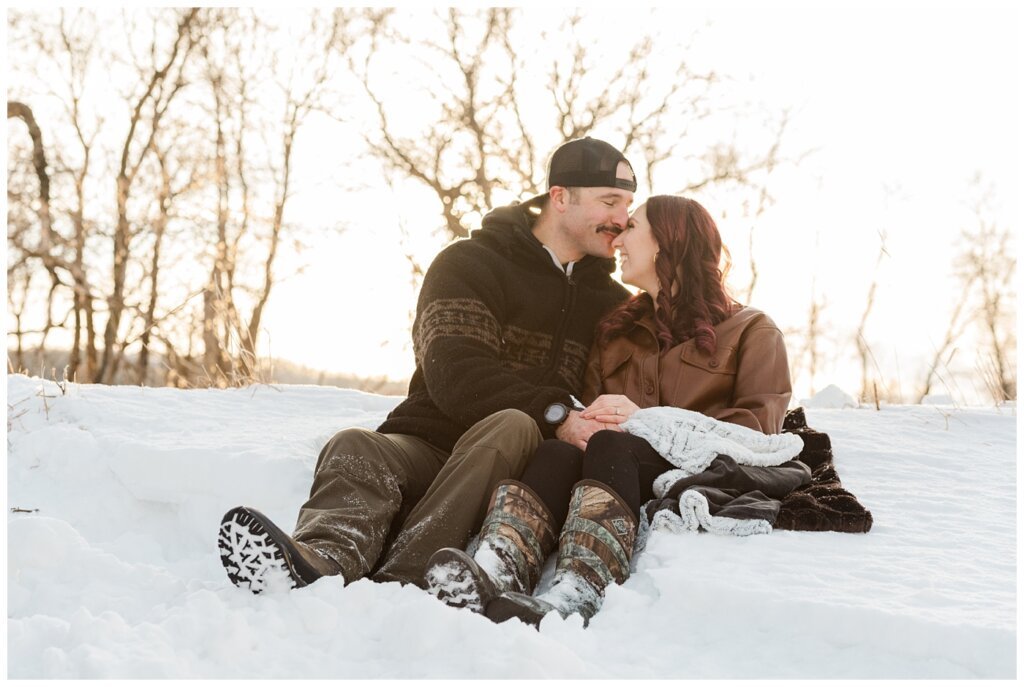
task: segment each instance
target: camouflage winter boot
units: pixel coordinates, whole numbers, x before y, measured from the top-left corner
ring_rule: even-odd
[[[557,611],[563,618],[577,612],[583,616],[585,623],[598,611],[602,603],[605,589],[611,583],[623,583],[630,575],[630,563],[639,521],[621,497],[600,481],[585,479],[575,484],[567,518],[560,535],[558,561],[554,583],[551,589],[536,597],[514,592],[503,593],[486,606],[486,615],[497,623],[514,617],[536,626],[548,612]]]
[[[530,593],[539,581],[542,567],[547,557],[554,549],[555,538],[553,517],[541,499],[525,484],[511,479],[499,483],[494,492],[479,537],[479,547],[472,558],[463,550],[451,548],[440,549],[428,561],[424,577],[428,591],[450,606],[482,612],[489,601],[503,592],[512,591]]]

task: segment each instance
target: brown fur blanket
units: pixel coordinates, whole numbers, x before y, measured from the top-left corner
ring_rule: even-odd
[[[803,408],[798,407],[788,412],[784,422],[783,431],[796,434],[804,440],[805,448],[797,458],[812,470],[811,482],[794,490],[782,499],[779,514],[774,523],[776,530],[831,531],[855,533],[866,533],[871,529],[873,522],[872,514],[859,501],[856,496],[844,488],[835,469],[829,435],[808,428]]]

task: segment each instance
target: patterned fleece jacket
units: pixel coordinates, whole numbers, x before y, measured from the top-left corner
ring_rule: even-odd
[[[378,432],[416,435],[444,450],[450,450],[461,435],[482,418],[504,409],[519,409],[534,418],[545,438],[554,438],[553,428],[542,420],[545,407],[556,401],[571,405],[570,396],[579,394],[586,362],[598,320],[629,295],[611,276],[615,261],[588,256],[576,263],[568,277],[530,230],[536,217],[519,204],[496,209],[484,217],[481,229],[445,248],[434,260],[424,278],[412,332],[416,366],[406,399],[390,413]]]

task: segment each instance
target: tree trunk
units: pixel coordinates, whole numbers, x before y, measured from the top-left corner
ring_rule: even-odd
[[[48,262],[48,258],[52,244],[52,223],[50,209],[50,181],[47,169],[47,162],[41,133],[31,109],[26,104],[15,101],[9,101],[7,107],[8,118],[17,117],[26,123],[32,143],[33,149],[33,164],[39,183],[39,195],[40,207],[38,212],[42,227],[39,251],[47,265],[47,269],[52,271],[53,267],[52,262]]]
[[[268,256],[264,265],[264,282],[257,302],[254,307],[247,330],[246,355],[242,357],[247,368],[247,375],[251,375],[257,363],[257,340],[263,309],[268,301],[273,285],[273,268],[283,226],[283,216],[289,193],[292,146],[297,127],[297,120],[293,117],[290,131],[286,133],[284,145],[282,186],[276,202]]]
[[[169,210],[171,193],[170,180],[163,155],[158,155],[161,169],[161,186],[158,202],[159,214],[154,226],[154,246],[150,269],[150,299],[144,317],[144,328],[141,337],[140,349],[137,366],[137,377],[141,385],[146,385],[148,381],[149,358],[151,334],[155,323],[155,314],[158,297],[159,271],[162,242],[169,220]]]
[[[215,147],[215,174],[218,192],[217,211],[217,236],[210,276],[204,293],[203,324],[203,364],[207,375],[212,382],[219,384],[223,383],[225,376],[229,373],[225,348],[230,328],[226,320],[226,304],[233,296],[225,291],[224,272],[227,260],[230,180],[227,173],[226,140],[224,129],[225,106],[223,101],[222,78],[218,73],[211,81],[215,105],[216,134]]]
[[[108,317],[103,338],[104,348],[98,376],[100,383],[108,383],[113,380],[120,357],[117,353],[118,335],[124,308],[124,292],[131,232],[127,206],[135,176],[142,161],[150,151],[159,123],[159,116],[153,116],[148,142],[139,153],[135,162],[130,162],[130,154],[141,119],[144,106],[151,100],[155,91],[163,82],[176,61],[183,42],[188,34],[189,26],[199,10],[193,7],[179,21],[177,37],[165,65],[152,74],[145,92],[135,104],[128,132],[122,150],[119,170],[116,181],[116,198],[117,216],[113,244],[113,287],[108,299]]]

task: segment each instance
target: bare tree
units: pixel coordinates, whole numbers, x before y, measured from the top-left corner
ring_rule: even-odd
[[[9,333],[15,336],[14,361],[10,357],[10,349],[8,349],[8,368],[14,372],[20,372],[26,368],[25,349],[24,338],[26,333],[24,318],[26,306],[32,289],[32,281],[35,274],[32,270],[9,271],[7,296],[10,313],[14,318],[15,328]]]
[[[68,166],[73,178],[74,200],[69,213],[72,226],[71,239],[72,256],[71,273],[74,280],[74,306],[75,320],[68,375],[76,379],[82,361],[80,356],[84,337],[85,353],[83,379],[93,382],[98,370],[94,308],[96,297],[87,277],[85,258],[85,251],[89,233],[85,219],[86,185],[92,160],[92,154],[102,123],[102,116],[90,131],[83,120],[82,103],[85,80],[92,61],[95,43],[91,40],[82,40],[80,34],[73,34],[68,24],[77,24],[81,19],[80,13],[69,19],[62,9],[59,28],[60,41],[67,56],[67,71],[66,75],[67,97],[64,101],[68,120],[75,133],[74,139],[80,148],[82,159],[77,169]]]
[[[212,100],[210,113],[213,130],[213,177],[216,191],[215,220],[216,230],[213,239],[213,253],[209,279],[203,291],[202,317],[203,365],[207,376],[224,385],[230,372],[225,346],[229,324],[224,321],[227,313],[225,299],[230,297],[231,287],[225,283],[229,273],[228,256],[229,246],[228,229],[230,212],[229,201],[233,185],[229,173],[227,129],[230,117],[229,104],[234,94],[229,91],[226,57],[223,53],[239,49],[237,45],[227,45],[233,12],[229,11],[215,13],[207,23],[207,35],[201,44],[205,77]],[[235,112],[243,120],[249,103],[241,99]],[[249,208],[243,208],[243,226],[247,225],[249,218]],[[240,148],[245,129],[239,127],[237,135]]]
[[[149,380],[151,341],[158,322],[157,315],[160,290],[160,283],[162,250],[171,220],[172,208],[176,198],[183,194],[189,187],[190,183],[175,185],[170,167],[170,153],[164,146],[153,144],[154,157],[158,161],[160,186],[154,204],[155,216],[147,224],[151,227],[152,243],[148,272],[149,299],[141,313],[142,323],[139,351],[136,363],[136,377],[139,384],[146,385]]]
[[[35,346],[68,347],[69,374],[82,381],[147,383],[155,366],[167,368],[166,382],[184,385],[238,383],[258,376],[258,346],[268,306],[280,279],[282,254],[300,234],[290,218],[296,180],[296,147],[311,117],[323,111],[344,121],[352,108],[332,102],[354,76],[360,103],[369,105],[380,127],[364,127],[371,154],[386,170],[385,183],[415,182],[430,190],[439,205],[435,227],[447,238],[464,236],[487,209],[508,199],[537,193],[543,180],[543,154],[565,139],[588,135],[605,137],[630,150],[639,174],[650,186],[672,160],[687,163],[686,174],[672,175],[680,190],[701,191],[726,183],[758,189],[780,160],[778,145],[758,151],[713,140],[694,128],[717,118],[709,100],[720,77],[692,68],[684,59],[666,60],[650,37],[596,51],[587,35],[589,17],[569,16],[563,25],[546,28],[545,41],[564,47],[565,59],[552,62],[522,49],[526,13],[504,7],[477,11],[446,9],[436,15],[433,34],[420,15],[399,17],[391,10],[277,14],[226,9],[145,10],[106,14],[82,10],[25,10],[9,14],[13,80],[8,115],[15,120],[8,152],[8,274],[11,339],[20,366]],[[424,92],[412,94],[386,73],[396,56],[423,78]],[[114,91],[121,91],[126,112],[109,107]],[[770,205],[770,193],[762,192],[758,207]]]
[[[286,228],[285,219],[286,207],[292,193],[293,157],[295,138],[311,113],[322,109],[322,97],[333,72],[335,61],[332,49],[346,51],[352,42],[346,12],[335,11],[332,15],[325,17],[315,13],[310,17],[307,32],[303,35],[301,49],[297,52],[286,81],[282,84],[283,106],[283,125],[279,131],[279,148],[270,165],[274,179],[273,212],[269,233],[266,257],[263,263],[263,278],[255,293],[255,301],[243,333],[243,349],[245,353],[241,360],[245,373],[251,373],[257,357],[257,342],[263,314],[275,282],[274,266]],[[297,78],[295,71],[301,71],[306,78]]]
[[[865,332],[867,321],[874,306],[878,283],[878,273],[883,259],[889,255],[886,249],[887,232],[884,228],[879,230],[879,250],[873,270],[871,283],[869,287],[865,302],[865,306],[854,337],[855,345],[857,349],[861,371],[861,381],[860,400],[866,400],[872,395],[877,396],[877,381],[872,383],[868,374],[871,351],[865,336]]]
[[[940,376],[940,368],[948,369],[953,358],[957,351],[955,345],[971,322],[970,317],[965,317],[968,311],[970,294],[973,287],[973,278],[961,280],[962,289],[950,314],[950,319],[941,344],[935,348],[932,358],[926,369],[925,376],[920,386],[915,403],[920,404],[932,391],[935,382]]]
[[[293,233],[287,219],[287,205],[293,194],[295,140],[311,114],[320,109],[341,50],[348,41],[346,14],[340,10],[326,16],[314,11],[302,25],[275,26],[254,13],[235,10],[221,10],[209,15],[201,48],[210,135],[211,177],[215,191],[215,233],[211,235],[208,277],[203,292],[201,335],[204,375],[212,383],[221,385],[258,377],[259,355],[257,346],[264,313],[278,278],[274,270],[284,241]],[[265,45],[288,38],[289,55],[268,54]]]
[[[748,231],[748,265],[750,276],[744,295],[744,302],[752,303],[754,291],[758,282],[759,274],[755,244],[755,233],[758,223],[775,201],[769,190],[772,174],[777,167],[784,162],[781,151],[786,131],[790,124],[791,112],[784,110],[775,126],[770,147],[765,154],[749,163],[745,169],[739,171],[738,178],[749,185],[756,197],[754,201],[752,211],[747,207],[748,203],[743,203],[745,216],[749,218],[750,224]],[[798,163],[814,151],[804,151],[791,162]]]
[[[122,382],[130,374],[122,359],[133,354],[130,376],[143,384],[149,377],[156,344],[170,381],[189,385],[239,383],[252,378],[258,365],[257,343],[278,275],[282,250],[298,250],[302,235],[289,219],[288,206],[295,192],[295,144],[311,114],[324,108],[349,38],[348,12],[256,12],[228,9],[123,11],[119,15],[67,10],[11,12],[10,21],[17,77],[8,115],[25,124],[26,136],[14,128],[8,154],[9,307],[17,323],[10,339],[23,354],[31,343],[47,346],[49,333],[64,329],[70,336],[69,371],[83,381]],[[110,112],[111,93],[120,89],[128,107],[123,120]],[[32,103],[48,99],[44,121],[37,121]],[[28,278],[42,267],[51,284]],[[97,64],[117,77],[98,79]]]
[[[816,273],[812,275],[806,320],[803,326],[786,330],[786,335],[802,341],[797,353],[790,359],[791,373],[794,378],[798,378],[804,370],[807,374],[807,383],[811,396],[816,392],[815,382],[824,356],[823,348],[827,337],[826,326],[823,316],[829,304],[824,296],[819,293],[818,284],[818,277]],[[820,241],[820,231],[815,234],[815,253]]]
[[[30,283],[39,294],[10,304],[20,314],[30,312],[40,327],[18,325],[17,344],[22,352],[24,338],[32,333],[38,348],[47,346],[46,336],[58,327],[71,332],[69,373],[85,381],[117,381],[119,363],[127,348],[136,345],[139,357],[133,366],[137,378],[144,382],[149,365],[150,342],[161,325],[167,332],[158,340],[169,341],[181,335],[171,333],[195,291],[185,282],[189,269],[176,270],[172,289],[160,283],[163,243],[173,216],[172,205],[187,187],[191,193],[208,182],[202,178],[204,162],[193,158],[196,123],[177,103],[189,80],[194,46],[208,24],[199,10],[123,14],[126,45],[117,45],[117,25],[88,11],[61,12],[18,13],[11,17],[20,70],[34,69],[36,78],[20,78],[22,94],[59,103],[63,109],[48,108],[47,121],[57,134],[48,139],[28,103],[11,98],[8,115],[25,122],[34,175],[21,174],[19,155],[25,148],[19,137],[9,149],[9,283]],[[127,93],[129,114],[120,141],[113,125],[100,132],[109,106],[110,83],[95,79],[97,61],[120,74],[140,74],[133,92]],[[46,292],[17,275],[37,268],[41,263],[53,284]],[[114,245],[109,266],[104,264],[97,250],[105,243]],[[116,191],[109,206],[97,192],[112,182]],[[193,220],[202,217],[201,199],[193,198]],[[105,326],[101,342],[97,334],[97,319],[106,316]],[[63,314],[65,300],[73,320]],[[183,165],[193,169],[181,179]],[[48,91],[36,90],[37,84],[50,86]],[[183,251],[195,255],[194,245]],[[102,294],[96,284],[110,288]],[[160,294],[167,305],[157,305]],[[170,136],[161,136],[170,125]]]
[[[41,225],[39,244],[36,251],[43,262],[48,272],[54,272],[56,261],[50,250],[54,242],[50,203],[50,178],[48,170],[42,134],[31,109],[28,105],[15,101],[7,101],[7,117],[21,119],[26,125],[32,144],[32,160],[38,183],[38,214]],[[55,281],[60,281],[55,277]]]
[[[827,306],[825,299],[818,294],[816,285],[812,285],[811,294],[811,299],[809,303],[807,319],[803,332],[804,344],[797,358],[802,360],[807,372],[810,392],[813,396],[815,392],[815,380],[820,368],[822,356],[822,341],[824,333],[822,315]]]
[[[68,375],[92,381],[96,367],[95,328],[93,314],[95,290],[89,279],[83,256],[91,227],[87,225],[83,208],[86,202],[85,180],[90,168],[91,154],[99,127],[98,122],[91,128],[84,124],[80,106],[89,65],[94,53],[95,26],[80,12],[70,17],[61,9],[58,22],[49,31],[22,15],[11,16],[11,26],[22,29],[10,37],[15,54],[45,56],[57,69],[56,73],[41,75],[35,82],[48,85],[49,93],[36,93],[61,102],[68,123],[74,134],[70,140],[57,137],[58,127],[44,136],[28,102],[9,101],[9,115],[17,116],[26,122],[34,148],[33,157],[38,174],[38,225],[23,223],[14,227],[9,220],[8,240],[13,259],[9,260],[9,270],[32,269],[40,261],[51,278],[47,312],[71,291],[74,316],[73,338]],[[65,177],[71,177],[74,191],[68,199],[59,190]],[[84,375],[79,375],[81,341],[84,337],[86,351]],[[18,162],[17,145],[8,149],[15,156],[9,163],[9,172]],[[24,198],[9,198],[11,211],[26,202]],[[49,316],[43,338],[37,345],[42,347],[53,322]],[[68,161],[79,145],[81,161]]]
[[[991,217],[992,190],[987,188],[979,174],[972,183],[972,207],[975,223],[961,230],[961,252],[956,261],[957,274],[966,292],[973,286],[975,309],[972,319],[980,331],[982,341],[981,356],[977,366],[995,403],[1016,398],[1015,334],[1013,281],[1016,267],[1012,230],[1007,226],[1001,226]]]
[[[110,382],[116,373],[119,359],[118,353],[123,351],[118,338],[121,319],[125,306],[125,284],[132,232],[128,211],[132,188],[142,164],[150,153],[162,119],[177,94],[185,84],[183,65],[192,49],[193,40],[188,29],[200,10],[194,8],[178,13],[176,35],[167,55],[161,56],[153,55],[153,64],[139,65],[143,91],[133,98],[128,129],[121,148],[120,162],[116,177],[116,224],[113,238],[112,289],[107,298],[108,312],[103,337],[103,353],[97,375],[99,382]],[[148,126],[148,136],[144,133],[143,122]],[[144,116],[148,110],[149,117],[144,121]],[[152,52],[158,52],[155,44]]]
[[[511,11],[502,7],[484,11],[478,22],[472,22],[455,8],[449,8],[442,40],[428,39],[414,46],[431,56],[435,83],[451,87],[449,92],[439,89],[430,92],[442,119],[413,136],[403,136],[394,123],[394,104],[386,102],[375,81],[373,69],[385,42],[411,47],[414,41],[387,26],[388,13],[369,13],[369,44],[361,62],[352,50],[346,52],[350,67],[358,76],[378,118],[379,132],[366,132],[365,139],[371,152],[390,172],[418,180],[430,188],[438,197],[446,230],[451,237],[465,237],[469,232],[462,222],[463,215],[488,208],[498,169],[489,149],[500,149],[494,138],[496,129],[505,130],[499,119],[505,105],[514,100],[514,70],[508,70],[513,76],[505,80],[495,78],[493,59],[502,59]],[[496,83],[498,87],[487,91],[486,85]]]
[[[39,348],[44,349],[48,336],[55,327],[64,327],[67,317],[55,321],[53,312],[59,288],[66,285],[57,269],[67,269],[67,264],[59,255],[61,241],[54,231],[51,209],[51,182],[42,133],[31,108],[23,102],[8,100],[8,118],[18,118],[26,125],[31,142],[32,164],[37,181],[38,194],[34,203],[37,207],[36,214],[39,222],[38,241],[35,245],[30,245],[28,235],[23,226],[9,233],[9,238],[18,248],[22,255],[14,269],[32,269],[25,262],[30,259],[39,259],[51,279],[45,301],[46,320],[41,330],[34,332],[40,335]],[[18,358],[20,366],[23,362],[23,348],[22,337],[28,332],[22,327],[21,317],[29,296],[30,274],[25,277],[25,299],[21,302],[17,315]]]
[[[421,182],[437,196],[443,228],[448,238],[466,237],[471,224],[493,205],[497,188],[517,198],[537,193],[544,176],[541,142],[557,143],[595,133],[609,137],[645,164],[638,170],[652,186],[659,167],[672,157],[688,164],[690,178],[677,191],[691,193],[725,181],[748,186],[757,171],[771,171],[779,160],[779,145],[786,120],[778,129],[778,141],[751,155],[736,145],[698,146],[687,136],[691,129],[716,114],[709,101],[719,80],[715,73],[696,70],[683,58],[669,62],[656,53],[652,37],[644,36],[629,46],[603,46],[599,55],[585,36],[583,17],[577,13],[543,37],[549,45],[557,45],[564,58],[550,61],[521,49],[518,28],[522,13],[504,7],[472,12],[450,8],[411,27],[398,24],[391,12],[376,12],[366,15],[368,39],[359,51],[350,50],[345,54],[375,113],[378,129],[364,134],[369,150],[389,174]],[[384,65],[398,52],[409,65],[424,62],[422,82],[430,84],[421,98],[426,111],[421,129],[399,121],[413,94],[391,92]],[[548,102],[525,113],[523,102],[537,103],[537,74],[542,74]],[[438,31],[416,31],[429,19]],[[767,205],[768,195],[763,191],[760,205]]]
[[[917,395],[918,404],[931,392],[941,368],[950,369],[953,358],[958,351],[957,344],[972,326],[976,327],[981,343],[975,370],[981,377],[995,403],[1016,398],[1015,334],[1013,281],[1016,267],[1012,230],[992,220],[992,189],[985,187],[983,178],[976,176],[971,185],[970,202],[974,223],[961,229],[958,253],[954,260],[954,272],[957,283],[957,296],[943,340],[936,348]]]

